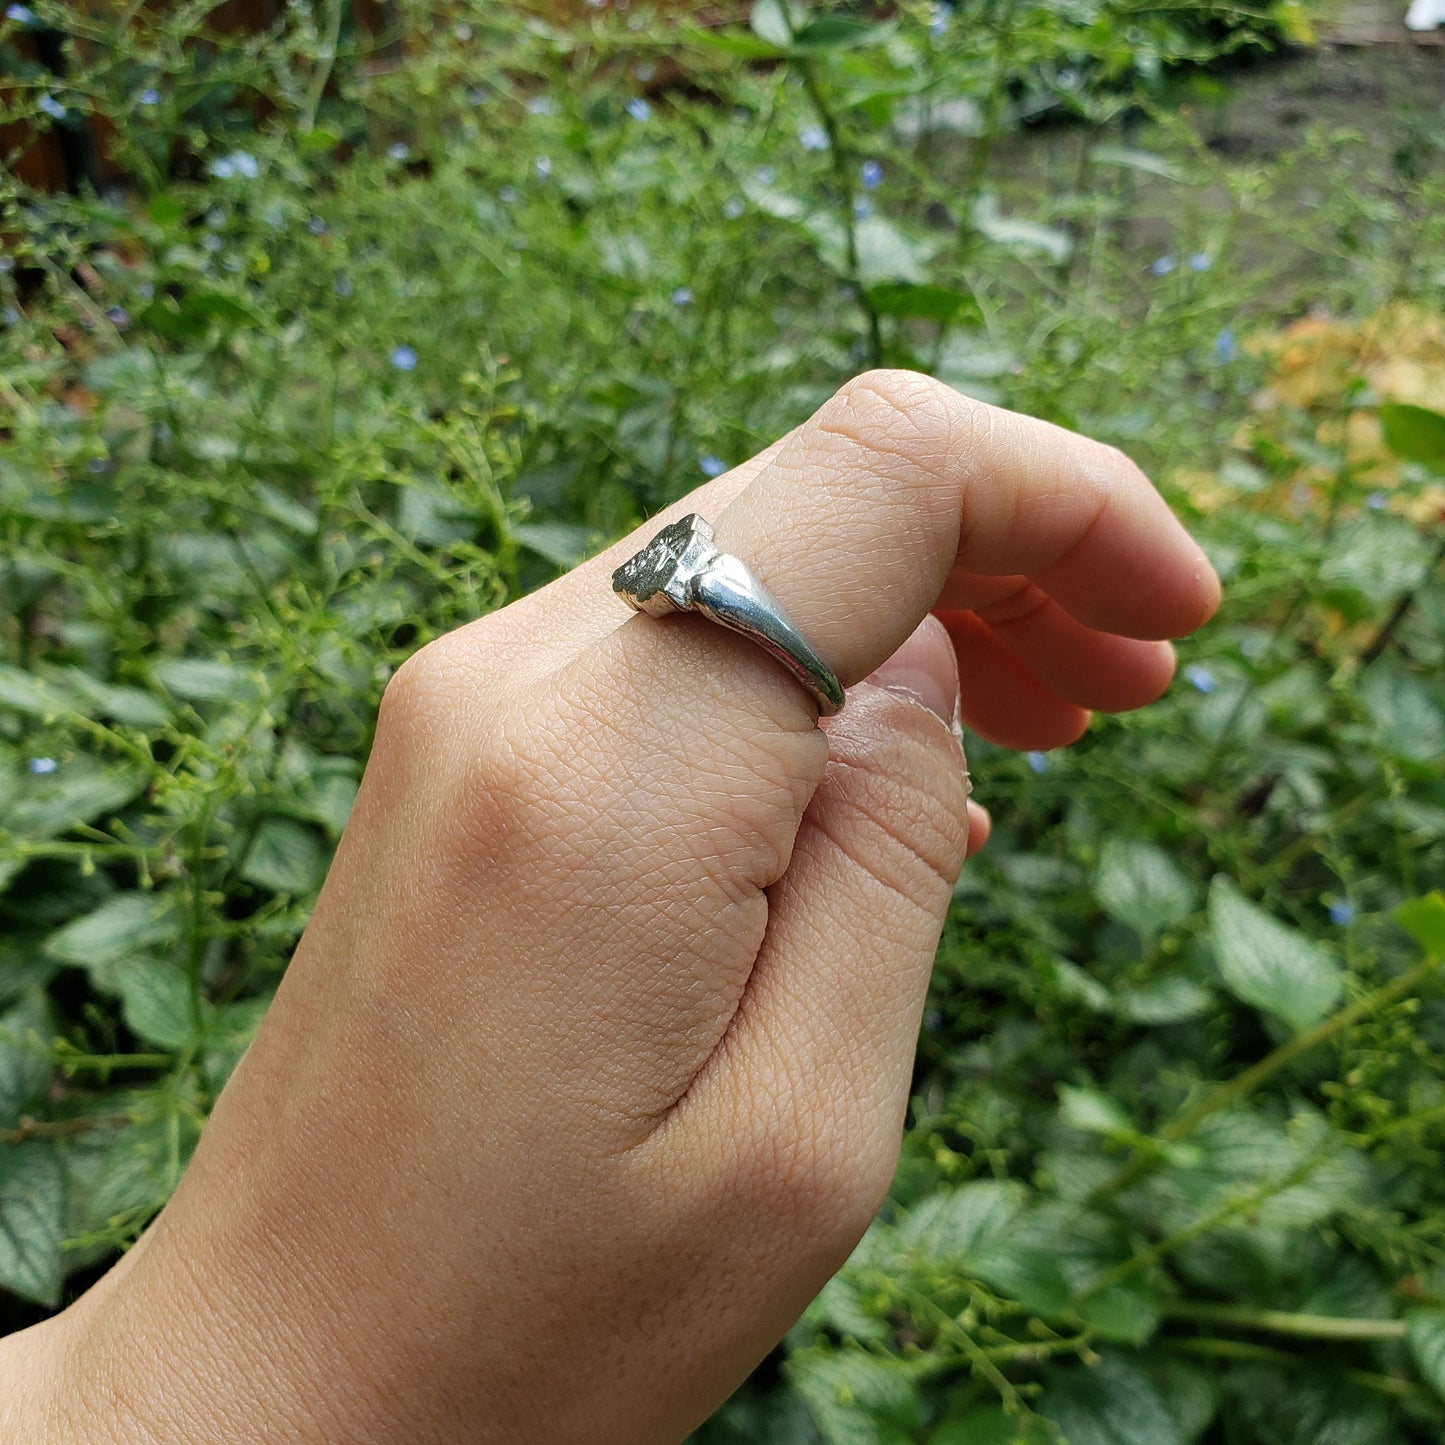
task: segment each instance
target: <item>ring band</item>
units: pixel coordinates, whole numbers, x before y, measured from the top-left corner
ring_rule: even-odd
[[[843,706],[844,692],[839,680],[806,642],[776,597],[755,577],[743,561],[715,547],[712,526],[697,514],[690,514],[662,529],[645,547],[613,572],[613,588],[633,609],[658,617],[677,611],[693,611],[754,641],[784,666],[813,697],[822,716],[836,714]]]

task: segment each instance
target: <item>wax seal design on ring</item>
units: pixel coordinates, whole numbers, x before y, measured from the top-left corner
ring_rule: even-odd
[[[663,528],[648,544],[613,573],[613,589],[634,609],[659,617],[675,612],[693,611],[754,641],[784,666],[813,697],[822,715],[834,714],[843,706],[844,694],[841,683],[802,636],[776,597],[755,577],[745,563],[715,547],[711,525],[693,513]]]

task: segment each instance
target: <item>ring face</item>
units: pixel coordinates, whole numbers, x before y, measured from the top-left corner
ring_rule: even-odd
[[[634,609],[659,617],[675,611],[693,611],[754,641],[784,666],[812,696],[823,716],[838,712],[845,698],[841,684],[802,636],[780,603],[740,559],[720,551],[714,544],[711,525],[693,513],[663,528],[647,545],[613,572],[613,589]]]

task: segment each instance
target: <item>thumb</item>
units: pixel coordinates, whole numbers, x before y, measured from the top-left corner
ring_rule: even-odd
[[[819,1286],[865,1229],[892,1176],[910,1080],[914,1048],[932,961],[968,840],[967,777],[962,749],[951,723],[958,696],[957,666],[949,634],[929,616],[895,655],[867,681],[851,690],[846,710],[828,722],[829,763],[806,811],[788,867],[769,891],[768,929],[725,1049],[719,1049],[678,1108],[680,1124],[694,1110],[700,1127],[755,1128],[766,1134],[765,1153],[785,1155],[779,1177],[795,1182],[806,1196],[793,1202],[811,1224],[821,1257],[798,1256],[800,1299]]]

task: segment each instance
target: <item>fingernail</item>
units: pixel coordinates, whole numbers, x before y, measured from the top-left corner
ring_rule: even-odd
[[[930,615],[895,653],[866,679],[870,684],[925,706],[951,728],[956,727],[959,705],[959,681],[956,655],[952,641],[942,623]]]

